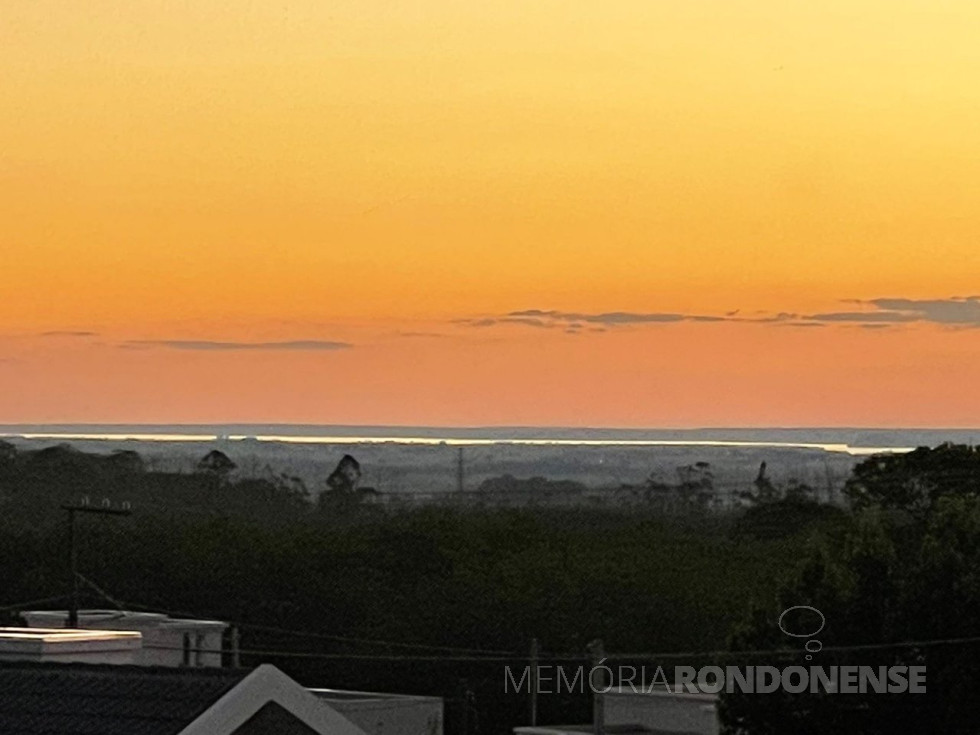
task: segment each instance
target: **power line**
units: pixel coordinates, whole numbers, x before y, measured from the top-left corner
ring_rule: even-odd
[[[78,573],[79,579],[87,585],[101,597],[111,603],[117,610],[122,611],[124,609],[121,603],[112,597],[97,585],[82,574]]]
[[[359,660],[467,661],[504,661],[529,660],[526,654],[509,651],[408,643],[377,639],[367,639],[295,630],[266,625],[226,621],[236,627],[337,642],[373,645],[420,650],[439,651],[454,654],[475,654],[471,656],[416,656],[389,654],[331,654],[308,652],[239,649],[241,653],[257,655],[270,655]],[[752,649],[735,651],[723,650],[703,651],[618,653],[607,656],[607,660],[644,659],[729,658],[741,656],[775,655],[782,656],[799,653],[794,649]],[[980,642],[980,636],[961,638],[911,640],[888,643],[872,643],[822,647],[820,652],[842,652],[868,650],[881,650],[975,643]],[[164,613],[169,615],[195,618],[206,617],[195,613],[167,610],[119,601],[111,597],[100,588],[86,579],[94,590],[120,609],[124,607]],[[588,658],[584,653],[544,655],[537,660],[560,661],[573,661]]]
[[[438,656],[425,655],[421,656],[405,655],[322,653],[318,652],[286,651],[271,649],[249,649],[241,648],[238,653],[245,655],[291,658],[334,660],[360,660],[383,661],[426,662],[512,662],[525,660],[524,656],[517,654],[510,656],[464,656],[460,655]],[[220,649],[212,649],[177,646],[168,646],[157,644],[144,645],[146,649],[196,652],[212,654],[225,653]]]
[[[28,608],[63,601],[70,598],[66,595],[59,596],[29,601],[8,606],[0,607],[0,612],[6,612],[18,610],[22,610]]]
[[[801,649],[753,649],[733,651],[722,650],[655,653],[646,652],[613,654],[607,656],[607,660],[693,658],[719,658],[745,656],[774,655],[797,655]],[[876,643],[833,646],[823,646],[819,652],[842,652],[872,650],[884,650],[902,648],[923,648],[946,645],[954,645],[980,643],[980,636],[973,637],[938,639],[914,640],[886,643]]]
[[[372,645],[400,648],[472,654],[496,655],[505,657],[520,656],[513,651],[445,646],[415,643],[410,643],[379,639],[370,639],[296,630],[267,625],[248,623],[230,620],[223,620],[231,625],[244,629],[250,629],[308,638],[327,640],[335,642]],[[169,610],[116,600],[96,589],[115,605],[150,612],[157,612],[169,615],[194,618],[209,617],[190,612]]]
[[[463,656],[429,656],[327,653],[277,650],[273,649],[240,649],[241,654],[249,655],[334,660],[358,660],[424,662],[503,662],[532,661],[527,654],[515,654],[511,656],[487,657]],[[604,661],[636,660],[640,659],[725,658],[766,655],[783,656],[799,654],[796,649],[756,649],[733,651],[718,650],[712,651],[658,652],[623,653],[605,655]],[[933,639],[874,644],[860,644],[822,647],[821,652],[840,652],[895,649],[900,648],[923,648],[950,645],[980,644],[980,636],[959,638]],[[222,653],[221,649],[189,648],[152,644],[143,647],[150,649],[198,652],[214,654]],[[589,661],[588,653],[541,656],[537,661]]]
[[[476,662],[503,662],[531,660],[529,656],[508,651],[414,644],[373,639],[363,639],[287,629],[271,626],[225,621],[235,626],[312,638],[319,638],[336,641],[442,651],[461,654],[482,654],[476,655],[424,656],[392,654],[361,654],[305,652],[270,649],[240,649],[240,653],[250,655],[345,660]],[[729,658],[767,655],[782,656],[799,654],[797,649],[758,649],[669,652],[633,652],[608,654],[605,659],[611,661],[653,659]],[[963,645],[980,643],[980,636],[910,640],[887,643],[854,644],[822,647],[820,652],[846,652],[911,648],[925,648],[950,645]],[[95,591],[115,605],[173,615],[197,618],[202,616],[184,611],[166,610],[115,600],[89,580],[83,578]],[[0,607],[0,613],[65,600],[65,595]],[[539,656],[537,661],[576,661],[589,659],[585,652]],[[163,650],[187,650],[182,647],[153,644],[144,648]],[[205,653],[220,654],[222,650],[196,648],[188,650]]]

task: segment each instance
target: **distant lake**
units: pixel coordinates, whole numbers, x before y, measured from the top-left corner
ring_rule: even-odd
[[[276,442],[296,444],[383,444],[473,446],[496,445],[536,446],[681,447],[775,448],[815,450],[859,456],[883,453],[902,453],[912,451],[914,446],[855,446],[842,442],[766,441],[720,439],[664,439],[564,437],[536,437],[506,436],[504,430],[494,429],[491,436],[473,435],[473,430],[449,432],[442,436],[433,435],[415,436],[400,434],[385,435],[317,434],[256,434],[122,431],[115,432],[79,431],[56,432],[32,431],[0,433],[0,437],[60,441],[212,442]]]

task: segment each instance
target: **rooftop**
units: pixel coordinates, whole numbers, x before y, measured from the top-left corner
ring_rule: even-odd
[[[175,735],[225,693],[241,682],[250,672],[243,670],[215,669],[181,669],[117,665],[0,663],[0,731],[6,735],[131,735]]]
[[[603,730],[608,735],[699,735],[699,733],[687,731],[668,730],[659,728],[653,728],[640,724],[605,724]],[[562,725],[515,727],[514,732],[518,735],[580,735],[595,732],[591,724],[586,725]]]
[[[124,640],[141,640],[141,633],[133,631],[92,630],[88,629],[16,627],[0,627],[0,641],[37,641],[51,643],[83,641]]]
[[[180,618],[174,618],[162,613],[106,609],[83,609],[78,611],[79,628],[118,628],[125,629],[176,628],[189,627],[197,629],[205,628],[222,629],[228,627],[227,623],[215,620]],[[37,610],[20,613],[31,627],[43,625],[50,627],[61,627],[68,618],[68,612],[64,610]]]
[[[136,631],[86,630],[80,629],[0,627],[0,660],[23,659],[39,660],[43,659],[88,658],[95,656],[129,662],[142,645],[142,634]]]
[[[437,697],[431,697],[422,695],[400,694],[369,692],[350,690],[340,690],[325,688],[313,688],[308,690],[319,698],[330,701],[375,701],[382,700],[386,701],[399,700],[414,702],[422,700],[442,701]]]

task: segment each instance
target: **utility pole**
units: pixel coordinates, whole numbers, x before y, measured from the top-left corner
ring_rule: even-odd
[[[232,626],[230,634],[231,644],[231,664],[232,668],[237,669],[241,667],[240,656],[240,637],[239,628],[236,626]]]
[[[62,509],[68,512],[70,557],[71,588],[70,604],[66,624],[66,628],[77,628],[78,624],[79,594],[79,582],[77,544],[77,536],[75,524],[76,513],[87,513],[108,516],[129,516],[133,512],[127,507],[119,509],[111,507],[107,499],[101,507],[91,506],[86,502],[76,505],[61,505]]]
[[[465,477],[464,470],[464,449],[461,445],[457,450],[457,489],[460,493],[464,492],[464,481]]]
[[[466,678],[459,681],[458,690],[460,694],[459,700],[462,707],[462,728],[463,735],[471,735],[470,729],[471,713],[471,693]]]

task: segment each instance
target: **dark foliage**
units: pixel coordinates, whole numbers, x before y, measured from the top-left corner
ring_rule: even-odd
[[[792,495],[786,498],[757,504],[745,510],[737,520],[734,530],[735,538],[776,539],[791,537],[804,530],[820,528],[841,520],[847,515],[839,508]]]
[[[927,666],[926,694],[821,695],[817,694],[728,695],[722,700],[728,733],[814,733],[841,732],[865,734],[944,732],[974,733],[980,710],[975,694],[980,685],[980,628],[980,509],[975,470],[978,455],[974,448],[945,445],[902,456],[874,457],[861,464],[848,486],[858,512],[828,527],[812,539],[793,578],[769,604],[754,608],[731,639],[732,650],[783,649],[787,652],[737,662],[741,664],[794,665]],[[782,610],[799,605],[813,606],[825,616],[826,626],[818,638],[824,649],[843,648],[814,654],[812,662],[804,660],[803,640],[786,637],[777,624]]]
[[[845,493],[856,509],[875,507],[897,509],[921,516],[931,510],[939,499],[946,496],[980,496],[980,447],[944,444],[933,449],[921,447],[908,454],[876,455],[859,464],[845,486]]]
[[[135,513],[130,517],[80,519],[80,571],[122,605],[211,616],[243,624],[244,664],[270,661],[308,685],[418,692],[447,697],[447,733],[460,733],[465,712],[472,732],[501,734],[526,721],[527,699],[503,690],[505,661],[458,660],[444,652],[410,645],[510,650],[520,670],[531,638],[539,637],[544,653],[584,656],[587,642],[602,637],[609,651],[703,650],[721,648],[731,625],[756,598],[773,594],[781,573],[778,562],[800,548],[797,538],[774,541],[733,540],[730,519],[722,515],[666,517],[655,508],[439,509],[386,512],[380,506],[318,507],[289,479],[224,479],[211,473],[177,474],[139,470],[137,465],[61,449],[39,455],[18,455],[0,469],[0,606],[62,595],[68,590],[66,527],[60,504],[88,494],[93,502],[130,503]],[[588,721],[588,695],[542,697],[541,722]],[[113,604],[86,586],[84,605],[105,607]],[[309,632],[301,637],[269,628]],[[308,658],[317,653],[353,658]]]

